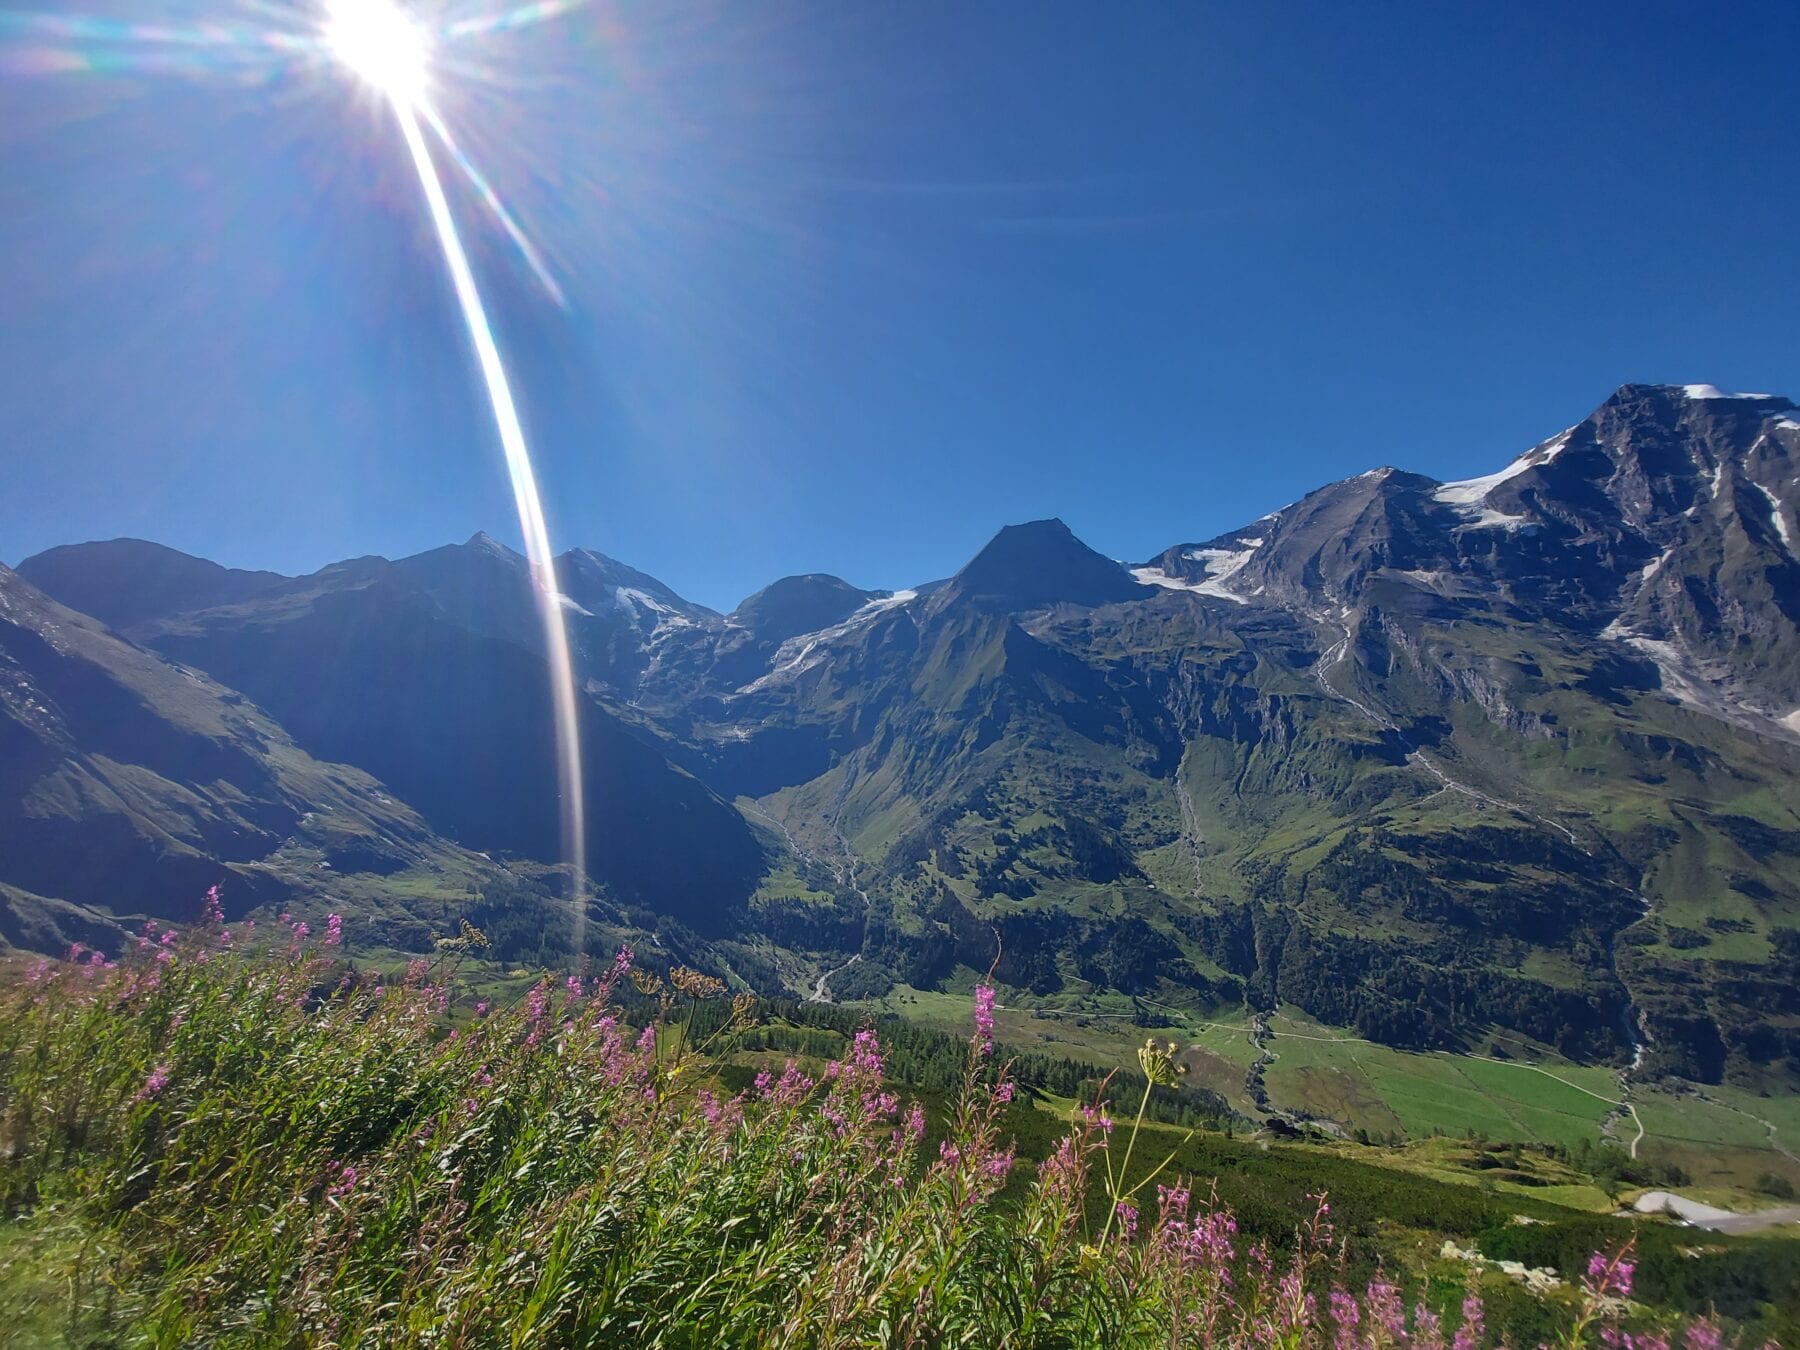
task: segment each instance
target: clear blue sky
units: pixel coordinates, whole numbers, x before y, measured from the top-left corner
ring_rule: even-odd
[[[1792,89],[1800,4],[1164,3],[601,3],[548,24],[461,45],[443,80],[445,115],[551,257],[569,307],[544,296],[466,191],[456,199],[513,364],[547,492],[555,543],[599,548],[719,608],[786,572],[832,570],[863,586],[897,586],[949,573],[1003,523],[1056,514],[1101,551],[1131,560],[1244,523],[1324,482],[1386,462],[1448,478],[1484,472],[1585,414],[1622,381],[1672,381],[1800,394],[1800,103]],[[0,21],[0,559],[87,538],[140,535],[235,565],[303,571],[347,555],[411,552],[486,530],[517,539],[500,459],[400,142],[364,95],[322,75],[198,69],[192,53],[56,45],[16,14]],[[232,1],[130,0],[138,21],[228,13]]]

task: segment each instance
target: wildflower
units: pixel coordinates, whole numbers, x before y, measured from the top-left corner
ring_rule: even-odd
[[[582,977],[578,974],[571,974],[566,981],[567,996],[571,1002],[578,1002],[583,998],[584,989]]]
[[[1004,1153],[993,1153],[983,1160],[982,1168],[990,1177],[1003,1178],[1008,1175],[1014,1162],[1014,1153],[1010,1149]],[[1135,1213],[1132,1221],[1135,1226]]]
[[[328,915],[323,943],[327,946],[336,946],[341,945],[343,920],[341,914],[333,913]]]
[[[84,944],[79,942],[73,942],[68,949],[66,959],[70,964],[77,963],[80,959],[82,954],[86,949]]]
[[[203,914],[203,921],[209,924],[223,924],[223,918],[220,887],[216,883],[207,890],[205,896]]]
[[[994,1086],[993,1097],[996,1103],[1004,1105],[1009,1103],[1013,1100],[1015,1088],[1013,1083],[1009,1078]]]
[[[1176,1062],[1180,1047],[1172,1040],[1160,1045],[1153,1037],[1146,1040],[1145,1044],[1138,1052],[1139,1064],[1151,1086],[1176,1087],[1179,1077],[1187,1073],[1187,1065]]]
[[[982,984],[975,989],[975,1023],[976,1029],[974,1044],[978,1053],[983,1056],[991,1054],[993,1048],[995,991],[990,985]]]
[[[913,1103],[901,1127],[908,1136],[915,1142],[921,1138],[925,1130],[925,1119],[922,1107],[917,1103]]]
[[[135,1100],[141,1102],[150,1100],[160,1094],[168,1084],[170,1075],[166,1065],[158,1065],[152,1070],[135,1096]]]
[[[1134,1238],[1137,1232],[1139,1217],[1139,1212],[1136,1207],[1124,1200],[1118,1200],[1115,1207],[1120,1223],[1120,1231],[1123,1238],[1128,1241]]]
[[[1452,1341],[1453,1350],[1472,1350],[1481,1343],[1484,1333],[1484,1304],[1472,1287],[1461,1304],[1462,1322]]]
[[[306,939],[310,930],[308,925],[303,921],[293,924],[290,946],[290,953],[297,952]]]
[[[219,936],[219,941],[221,946],[229,946],[232,941],[232,935],[229,928],[221,928]]]
[[[335,1172],[335,1179],[325,1192],[330,1199],[340,1199],[350,1193],[357,1181],[357,1169],[352,1165],[333,1162],[329,1168]]]
[[[526,998],[526,1012],[528,1020],[534,1024],[541,1022],[547,1013],[549,996],[545,983],[541,982],[531,989]]]
[[[1586,1283],[1589,1292],[1597,1297],[1630,1298],[1635,1264],[1629,1259],[1630,1245],[1610,1257],[1600,1251],[1593,1252],[1588,1263]]]
[[[1687,1330],[1685,1338],[1686,1350],[1721,1350],[1723,1340],[1720,1328],[1709,1320],[1702,1318],[1691,1324]]]

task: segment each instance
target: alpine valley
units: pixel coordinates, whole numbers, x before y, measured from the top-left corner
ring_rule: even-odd
[[[1789,399],[1698,387],[1632,386],[1487,478],[1448,484],[1390,467],[1331,484],[1244,528],[1123,563],[1098,555],[1055,519],[1006,527],[953,577],[889,594],[818,574],[780,579],[723,616],[596,552],[566,552],[558,565],[581,687],[591,896],[581,926],[563,895],[549,695],[526,563],[486,536],[398,561],[360,557],[301,578],[230,570],[138,540],[68,545],[0,570],[0,936],[17,947],[117,946],[134,917],[190,915],[216,880],[231,915],[272,906],[351,914],[395,950],[422,950],[469,918],[509,963],[558,962],[631,933],[753,989],[844,1000],[957,986],[992,967],[1010,1005],[1074,1007],[1103,995],[1140,1011],[1253,1017],[1280,1006],[1389,1047],[1483,1049],[1512,1037],[1568,1059],[1756,1090],[1800,1084],[1800,413]]]

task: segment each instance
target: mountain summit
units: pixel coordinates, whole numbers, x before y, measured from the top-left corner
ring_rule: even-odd
[[[1063,603],[1093,606],[1143,597],[1145,589],[1118,564],[1083,544],[1062,520],[1053,518],[1004,527],[946,586],[936,602],[941,606],[959,601],[990,610],[1017,612]]]

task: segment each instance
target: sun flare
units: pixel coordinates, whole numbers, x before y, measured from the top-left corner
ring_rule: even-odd
[[[411,106],[421,102],[427,90],[429,44],[421,27],[392,0],[327,0],[324,34],[327,47],[337,60],[386,97]]]

